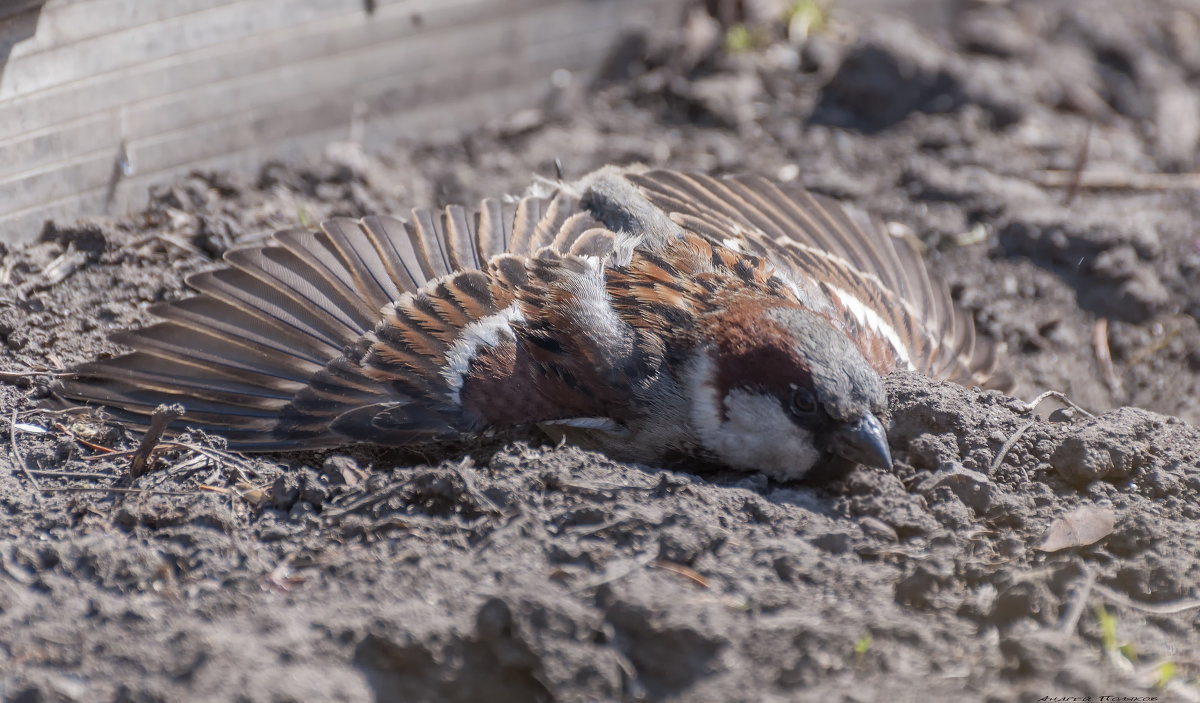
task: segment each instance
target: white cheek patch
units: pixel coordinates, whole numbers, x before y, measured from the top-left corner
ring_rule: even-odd
[[[725,397],[726,421],[710,445],[734,468],[756,469],[777,480],[792,480],[802,478],[820,458],[811,433],[796,425],[777,399],[767,395],[736,389]]]
[[[461,404],[461,391],[472,361],[483,347],[494,348],[504,343],[516,343],[516,338],[511,326],[515,322],[521,322],[525,320],[518,303],[513,304],[495,314],[481,318],[463,327],[458,336],[445,354],[446,364],[441,373],[450,390],[449,397],[455,404]]]
[[[894,350],[900,362],[910,370],[915,370],[908,353],[906,345],[902,341],[894,328],[884,320],[873,310],[866,306],[853,295],[839,288],[830,285],[829,287],[841,305],[854,316],[858,323],[883,337]]]
[[[718,398],[714,384],[714,364],[707,354],[700,354],[689,374],[692,402],[690,418],[702,445],[732,468],[758,470],[777,480],[792,480],[802,478],[820,458],[811,433],[797,426],[776,398],[739,389],[732,390],[724,399]]]

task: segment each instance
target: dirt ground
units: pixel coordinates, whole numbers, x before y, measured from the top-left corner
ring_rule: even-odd
[[[333,144],[319,164],[273,164],[258,174],[202,174],[155,189],[147,211],[113,219],[48,224],[36,244],[0,250],[0,409],[0,699],[15,701],[869,701],[1200,700],[1200,234],[1191,222],[1200,204],[1195,168],[1200,126],[1200,6],[1190,1],[1016,0],[966,3],[897,18],[839,4],[803,39],[800,2],[791,27],[744,13],[765,3],[714,3],[726,26],[697,11],[677,32],[630,39],[593,85],[568,85],[539,108],[498,119],[455,142],[407,142],[372,154],[351,143]],[[604,163],[633,161],[714,172],[753,171],[860,203],[899,232],[908,227],[983,333],[1005,343],[1018,399],[1057,389],[1095,417],[1050,400],[1035,411],[1015,398],[899,374],[889,378],[895,471],[859,470],[824,485],[776,484],[759,475],[670,473],[524,437],[434,457],[365,450],[246,458],[223,454],[216,438],[184,438],[139,479],[129,480],[129,454],[137,440],[103,423],[33,410],[55,370],[116,350],[105,334],[149,322],[148,305],[185,296],[184,276],[214,266],[223,250],[293,224],[522,191],[536,174],[553,177],[557,158],[570,179]]]

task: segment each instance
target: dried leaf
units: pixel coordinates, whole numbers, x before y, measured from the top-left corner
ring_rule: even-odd
[[[1089,545],[1099,541],[1113,532],[1115,523],[1115,514],[1112,509],[1093,506],[1082,506],[1071,511],[1052,522],[1038,550],[1048,552]]]
[[[237,491],[237,495],[256,507],[258,507],[270,500],[270,494],[265,487],[261,487],[255,486],[246,482],[238,482],[236,485]]]
[[[88,256],[84,253],[76,250],[73,244],[68,246],[64,252],[46,266],[42,271],[43,279],[42,286],[52,286],[63,281],[86,263]]]

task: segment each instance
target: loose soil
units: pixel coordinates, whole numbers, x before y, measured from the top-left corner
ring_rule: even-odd
[[[34,244],[0,249],[1,438],[0,471],[0,698],[16,701],[537,701],[1044,700],[1045,695],[1200,701],[1200,238],[1192,222],[1200,202],[1194,171],[1200,127],[1200,11],[1189,1],[1015,0],[958,4],[895,18],[841,4],[805,42],[733,3],[713,2],[729,29],[698,10],[675,32],[629,39],[592,85],[569,85],[538,108],[498,119],[456,141],[400,143],[378,152],[339,142],[316,164],[272,164],[257,174],[202,173],[155,189],[146,211],[110,219],[49,223]],[[854,201],[918,243],[983,333],[1007,345],[1004,368],[1016,381],[1015,397],[895,373],[889,380],[895,471],[858,469],[820,485],[776,484],[759,475],[670,472],[522,436],[427,456],[359,449],[320,454],[237,457],[220,452],[220,438],[182,437],[138,479],[128,478],[133,437],[98,420],[36,411],[52,372],[118,349],[105,335],[150,322],[149,305],[186,296],[185,275],[216,266],[222,251],[299,223],[523,191],[534,173],[553,178],[557,158],[570,179],[606,163],[636,162],[717,172],[753,171]],[[1097,417],[1050,399],[1035,410],[1022,401],[1055,389]],[[1066,542],[1042,543],[1055,523]]]

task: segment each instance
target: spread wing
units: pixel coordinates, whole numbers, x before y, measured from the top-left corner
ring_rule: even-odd
[[[992,378],[997,359],[995,346],[976,338],[972,320],[953,304],[946,286],[931,280],[920,256],[904,242],[898,242],[863,214],[852,212],[833,199],[798,189],[790,192],[759,176],[723,178],[658,170],[626,176],[652,205],[668,213],[672,221],[718,245],[763,257],[794,282],[822,280],[833,304],[857,335],[860,346],[869,343],[889,347],[897,367],[906,365],[931,377],[976,385],[1004,385],[1004,380]]]
[[[516,290],[527,282],[539,257],[571,262],[582,255],[603,256],[612,245],[613,235],[580,208],[578,198],[560,191],[549,198],[529,197],[512,203],[486,199],[474,213],[453,205],[439,213],[418,209],[406,220],[384,217],[325,221],[317,231],[291,230],[276,233],[267,245],[230,251],[225,258],[228,267],[196,275],[187,281],[199,294],[192,298],[155,307],[153,313],[163,321],[147,328],[114,336],[133,353],[81,365],[55,387],[56,406],[101,405],[117,420],[143,430],[159,404],[180,402],[187,412],[168,429],[195,427],[227,437],[231,447],[250,452],[334,445],[359,440],[406,445],[479,428],[479,413],[464,412],[459,395],[465,365],[480,347],[504,346],[511,336]]]

